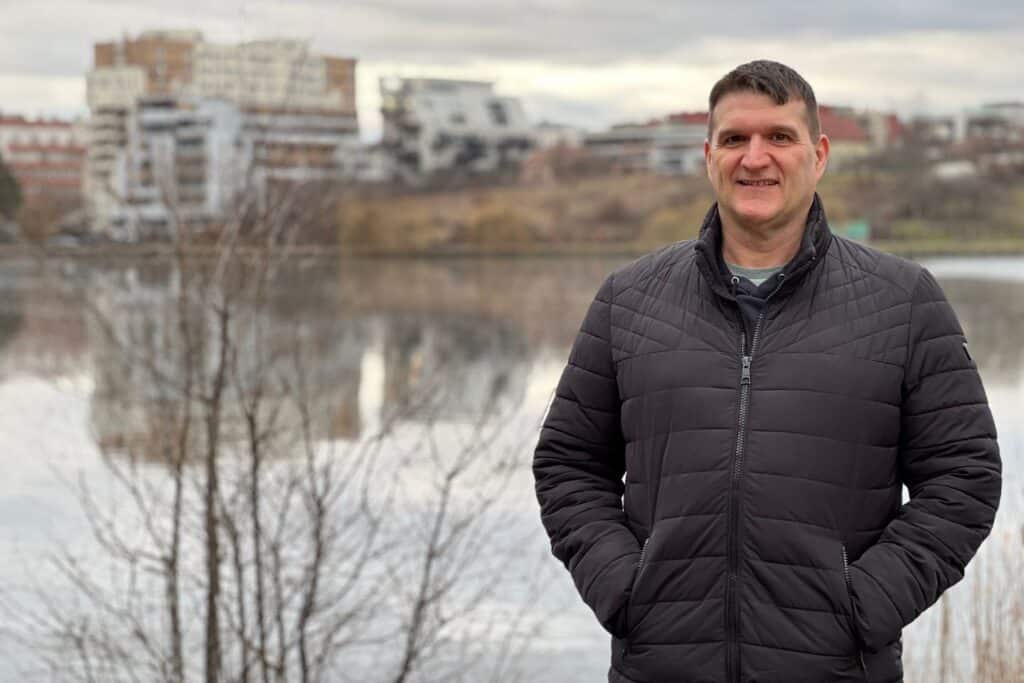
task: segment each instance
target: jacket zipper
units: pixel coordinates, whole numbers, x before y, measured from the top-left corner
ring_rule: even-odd
[[[644,566],[647,549],[652,536],[648,536],[644,541],[641,550],[637,568],[637,572],[633,582],[631,590],[635,590],[640,578],[640,574]]]
[[[752,333],[749,354],[747,353],[745,323],[740,339],[741,376],[740,381],[740,400],[736,446],[731,476],[727,511],[728,527],[727,531],[728,539],[727,549],[728,557],[726,599],[726,669],[727,681],[740,681],[739,634],[739,606],[736,587],[739,564],[738,532],[739,528],[739,487],[743,472],[743,461],[751,387],[751,367],[756,351],[769,301],[781,288],[787,276],[784,271],[777,275],[777,283],[774,289],[766,296]]]
[[[850,604],[850,614],[851,626],[856,638],[856,626],[855,617],[853,609],[853,599],[852,582],[849,569],[847,550],[845,544],[841,544],[842,551],[843,573],[847,592],[847,596]],[[868,671],[864,657],[864,652],[858,641],[858,658],[865,680],[869,680],[869,676]]]
[[[629,616],[630,607],[632,606],[635,594],[644,565],[648,546],[652,536],[647,536],[642,545],[635,576],[631,585],[630,593],[625,608],[626,612],[625,617],[625,625],[628,630],[630,621]],[[629,643],[628,638],[629,632],[624,635],[622,653],[625,657],[629,652]]]
[[[740,400],[736,446],[730,480],[730,487],[728,505],[728,576],[726,597],[728,646],[727,651],[727,678],[731,681],[740,679],[738,634],[739,620],[739,607],[736,595],[736,577],[738,570],[739,487],[743,471],[743,462],[751,384],[751,366],[759,337],[764,315],[762,310],[755,325],[748,355],[745,331],[741,336],[741,355]]]

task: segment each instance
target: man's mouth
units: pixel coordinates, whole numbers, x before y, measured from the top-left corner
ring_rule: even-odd
[[[736,182],[742,186],[759,187],[773,186],[778,184],[778,180],[768,179],[758,180],[740,179]]]

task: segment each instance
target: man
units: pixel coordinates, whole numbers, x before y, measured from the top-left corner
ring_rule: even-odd
[[[814,92],[798,73],[779,63],[759,61],[740,66],[720,80],[710,93],[706,167],[717,198],[696,239],[669,245],[617,270],[606,279],[586,315],[542,429],[534,460],[537,494],[554,553],[569,569],[578,591],[613,638],[612,683],[902,681],[900,631],[957,581],[992,526],[1002,481],[995,431],[982,386],[955,315],[932,276],[919,265],[831,235],[816,187],[826,168],[830,144],[819,128]],[[901,505],[902,484],[911,498]]]

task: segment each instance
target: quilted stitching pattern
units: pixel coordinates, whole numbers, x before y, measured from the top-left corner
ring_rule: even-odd
[[[826,254],[781,301],[771,301],[752,368],[745,466],[741,480],[738,569],[740,681],[864,681],[857,653],[863,650],[872,681],[901,681],[899,631],[956,582],[990,528],[999,499],[1000,467],[995,431],[977,371],[962,350],[963,336],[954,314],[931,275],[917,265],[834,237]],[[696,266],[695,242],[681,242],[653,253],[609,275],[588,311],[540,435],[534,462],[538,498],[555,555],[566,564],[583,598],[616,639],[610,681],[722,681],[725,675],[726,511],[737,436],[741,330],[737,312],[714,292]],[[900,506],[904,482],[912,497]]]

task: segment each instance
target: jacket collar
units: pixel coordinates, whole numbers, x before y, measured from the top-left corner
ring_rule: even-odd
[[[822,259],[828,248],[832,238],[820,197],[815,193],[799,250],[783,269],[784,281],[777,292],[776,297],[784,290],[789,290]],[[711,206],[704,219],[695,246],[698,267],[704,277],[716,293],[729,299],[735,299],[730,280],[730,273],[721,255],[722,227],[717,202]]]

